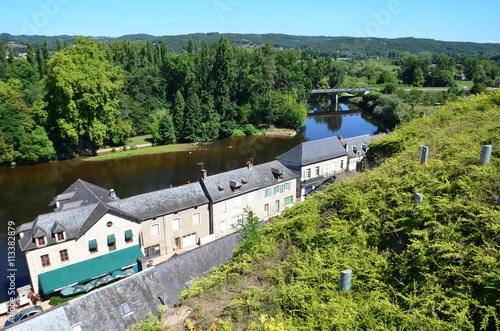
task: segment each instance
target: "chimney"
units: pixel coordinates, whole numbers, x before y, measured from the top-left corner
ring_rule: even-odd
[[[116,194],[114,190],[115,189],[110,189],[109,192],[109,196],[111,199],[115,199],[116,198]]]
[[[348,143],[346,140],[345,145],[346,146],[344,146],[346,151],[348,151]]]
[[[250,160],[246,162],[247,168],[250,169],[253,167],[253,162],[254,161]]]
[[[201,169],[201,180],[202,178],[205,182],[206,181],[208,176],[207,175],[207,170],[203,169]]]

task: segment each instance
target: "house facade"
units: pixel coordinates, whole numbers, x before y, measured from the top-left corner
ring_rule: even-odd
[[[200,184],[209,200],[214,234],[215,238],[219,238],[235,231],[234,225],[244,218],[246,208],[251,209],[252,213],[263,221],[280,214],[285,207],[290,207],[297,200],[297,175],[278,161],[253,166],[249,161],[245,167],[214,175],[208,175],[206,171],[202,170],[202,175],[200,179]]]
[[[351,171],[357,170],[361,170],[362,164],[368,150],[368,146],[370,142],[386,134],[371,135],[367,134],[365,135],[349,138],[341,138],[340,140],[348,154],[348,158],[349,160],[347,168]]]
[[[152,192],[112,202],[110,205],[118,209],[136,216],[141,222],[141,241],[147,260],[163,255],[179,252],[213,240],[210,229],[209,201],[198,182],[186,185]]]
[[[328,138],[306,142],[299,145],[287,152],[277,157],[278,160],[289,169],[297,174],[299,179],[297,184],[300,199],[304,199],[305,195],[335,175],[346,170],[348,165],[348,153],[338,137],[330,137]]]
[[[82,180],[78,180],[62,194],[55,198],[51,205],[55,210],[51,213],[40,215],[32,222],[23,224],[18,228],[19,244],[21,248],[25,253],[33,289],[37,293],[49,294],[68,286],[87,281],[118,269],[126,268],[136,263],[136,259],[142,255],[138,245],[141,228],[139,220],[128,214],[110,207],[107,203],[118,199],[114,193]],[[95,274],[80,273],[79,269],[85,267],[79,263],[86,262],[87,265],[94,262],[99,264],[101,257],[115,251],[114,257],[120,256],[120,261],[124,263],[119,265],[113,264],[109,266],[114,270],[94,268]]]

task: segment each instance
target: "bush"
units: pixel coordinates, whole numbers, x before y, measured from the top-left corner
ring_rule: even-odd
[[[245,135],[251,135],[257,133],[257,131],[255,127],[251,124],[247,124],[243,127],[243,131]]]

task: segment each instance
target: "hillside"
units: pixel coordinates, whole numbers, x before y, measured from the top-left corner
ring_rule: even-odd
[[[187,322],[189,330],[285,330],[354,330],[494,330],[500,328],[500,208],[497,204],[500,188],[500,90],[489,96],[483,95],[435,109],[434,115],[415,120],[370,145],[372,157],[383,162],[379,167],[340,184],[336,184],[298,204],[267,224],[259,236],[239,247],[231,263],[219,267],[184,293],[184,301],[180,309],[189,307],[193,310]],[[340,271],[353,269],[352,291],[344,293],[338,291]],[[481,147],[485,144],[494,145],[490,164],[479,166]],[[430,147],[429,163],[421,166],[419,151],[421,144]],[[414,209],[414,193],[423,194],[423,203]]]
[[[230,43],[252,47],[267,43],[279,48],[304,50],[320,54],[328,54],[335,53],[342,57],[361,56],[374,56],[387,57],[395,52],[408,52],[414,54],[422,52],[430,52],[434,55],[443,54],[452,55],[458,53],[465,53],[491,57],[500,56],[500,44],[443,41],[419,38],[399,38],[395,39],[381,38],[339,37],[317,36],[299,36],[280,34],[243,34],[227,33],[221,34],[215,33],[200,33],[166,36],[154,36],[146,34],[139,34],[127,35],[116,38],[97,36],[89,38],[105,41],[105,42],[117,39],[127,39],[137,41],[144,40],[154,42],[165,41],[169,50],[178,53],[185,51],[190,38],[199,44],[203,39],[210,43],[218,41],[223,36],[228,39]],[[72,43],[73,36],[30,36],[24,35],[18,36],[2,33],[0,39],[5,44],[9,41],[15,41],[23,43],[32,42],[42,42],[45,38],[55,51],[56,40],[60,39]]]

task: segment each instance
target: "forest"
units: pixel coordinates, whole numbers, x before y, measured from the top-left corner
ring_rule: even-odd
[[[189,308],[192,312],[183,324],[189,330],[496,330],[500,328],[500,277],[500,239],[499,230],[500,154],[498,148],[500,141],[500,90],[488,95],[484,94],[436,108],[431,115],[405,123],[392,133],[374,141],[369,147],[369,158],[379,166],[346,181],[333,184],[289,209],[260,228],[254,225],[259,223],[249,212],[246,224],[240,227],[244,241],[240,242],[231,261],[213,269],[207,277],[199,279],[183,293],[180,308]],[[160,330],[163,323],[168,323],[163,317],[150,314],[142,323],[132,326],[129,330]],[[341,270],[352,270],[351,289],[341,291],[339,285]],[[490,162],[480,165],[482,145],[493,145]],[[427,145],[430,151],[428,162],[422,164],[420,156],[421,145]],[[417,192],[424,199],[414,200]]]
[[[409,105],[443,103],[486,91],[487,86],[494,86],[500,74],[499,60],[494,56],[487,57],[461,52],[451,56],[424,51],[417,54],[392,50],[382,59],[360,55],[356,58],[340,59],[338,53],[322,55],[314,50],[285,49],[271,44],[237,43],[217,34],[209,34],[214,42],[188,40],[181,52],[170,51],[165,41],[118,39],[102,41],[82,37],[42,39],[32,37],[27,41],[7,41],[5,45],[0,42],[0,164],[41,162],[69,158],[79,155],[92,155],[103,146],[124,146],[131,136],[149,135],[151,142],[163,144],[208,141],[229,137],[237,133],[251,134],[272,126],[299,130],[307,116],[307,105],[311,88],[376,86],[381,90],[364,97],[362,104],[386,123],[388,130],[408,118]],[[400,88],[421,86],[450,88],[434,96],[415,91],[406,92]],[[467,90],[457,88],[457,81],[470,80],[472,87]],[[286,41],[294,36],[272,35]]]

